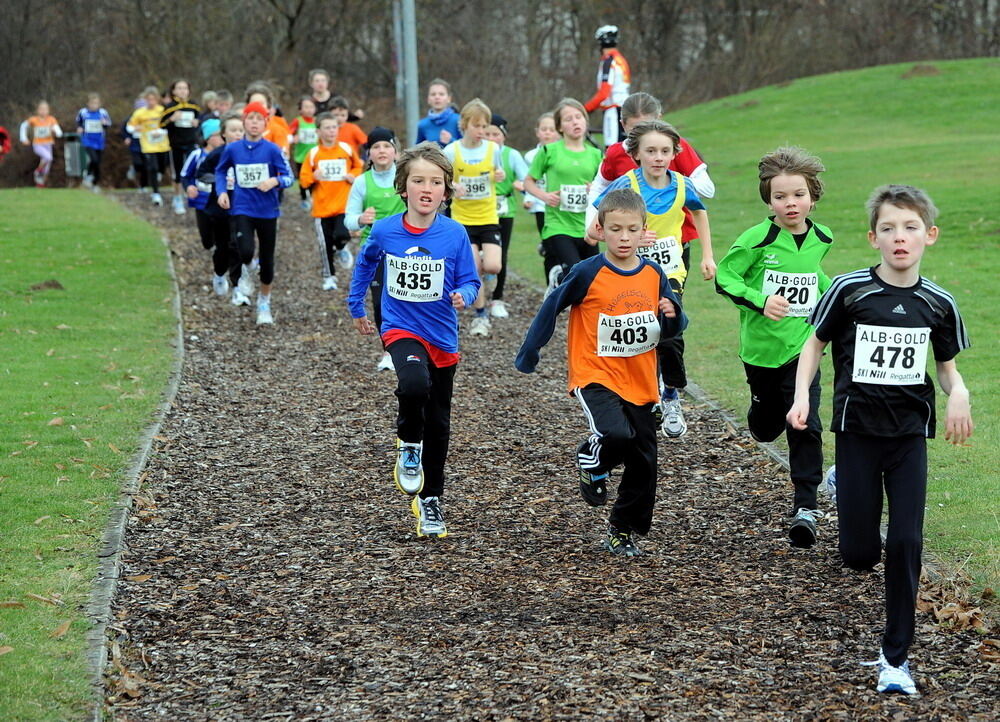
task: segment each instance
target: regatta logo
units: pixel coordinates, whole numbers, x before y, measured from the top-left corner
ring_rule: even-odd
[[[770,253],[765,255],[763,262],[763,264],[768,265],[780,265],[780,260],[778,260],[775,253]]]

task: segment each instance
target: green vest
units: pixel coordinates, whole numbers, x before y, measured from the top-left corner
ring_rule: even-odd
[[[514,184],[515,179],[510,161],[510,154],[511,150],[508,146],[503,146],[501,152],[501,166],[504,170],[505,176],[504,180],[495,184],[495,189],[497,200],[498,217],[505,218],[510,218],[514,217]]]
[[[318,138],[317,133],[317,128],[315,122],[307,122],[300,115],[299,119],[297,138],[303,135],[302,130],[306,131],[305,135],[313,138],[312,142],[298,142],[294,144],[293,153],[293,157],[296,163],[301,164],[310,150],[317,145]]]
[[[364,208],[375,207],[376,220],[406,211],[406,205],[402,198],[398,195],[394,186],[387,188],[380,187],[375,182],[373,174],[370,170],[361,175],[365,182],[365,189]],[[371,231],[371,226],[363,226],[361,233],[361,246],[366,243]]]

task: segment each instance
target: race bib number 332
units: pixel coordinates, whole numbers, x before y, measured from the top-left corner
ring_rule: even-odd
[[[600,314],[598,319],[597,340],[597,355],[607,357],[631,357],[647,352],[655,348],[660,336],[660,327],[655,313],[650,310],[618,315]]]
[[[386,254],[386,287],[389,296],[400,300],[414,302],[432,302],[443,298],[444,287],[445,259],[434,259],[426,257],[399,257]]]
[[[923,383],[926,366],[930,328],[905,328],[859,324],[856,328],[852,382],[885,385],[914,385]]]

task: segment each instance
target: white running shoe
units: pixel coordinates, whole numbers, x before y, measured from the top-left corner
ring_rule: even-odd
[[[185,206],[185,202],[183,197],[179,195],[175,195],[172,200],[173,210],[175,214],[180,215],[184,215],[186,212]]]
[[[240,290],[239,285],[232,291],[231,302],[233,306],[249,306],[251,302],[250,298]]]
[[[385,352],[380,360],[377,365],[377,371],[394,370],[394,364],[391,355],[387,352]]]
[[[135,181],[135,171],[134,166],[130,165],[127,170],[126,175],[126,179],[129,181]]]
[[[820,486],[820,490],[827,494],[830,500],[831,505],[836,507],[837,493],[837,483],[836,468],[835,465],[830,467],[826,474],[824,479]]]
[[[470,324],[469,331],[469,335],[481,336],[485,337],[490,335],[491,327],[491,323],[489,319],[486,315],[477,315],[472,320]]]
[[[149,194],[150,192],[150,188],[148,187],[143,187],[139,188],[138,193],[142,195]]]
[[[429,497],[422,499],[416,495],[411,503],[411,509],[417,520],[417,537],[427,536],[441,538],[447,536],[445,521],[438,497]]]
[[[677,438],[685,434],[687,430],[687,425],[684,417],[680,397],[672,399],[666,399],[662,400],[662,419],[661,430],[664,435],[669,438]]]
[[[490,313],[491,317],[499,319],[507,319],[509,315],[505,302],[501,300],[495,300],[491,302]]]
[[[163,205],[163,200],[161,194],[157,193],[151,193],[151,201],[153,205],[158,207]]]
[[[217,296],[223,297],[227,295],[230,287],[228,278],[224,275],[213,275],[213,290]]]
[[[393,472],[394,480],[399,490],[408,495],[418,494],[422,490],[424,482],[424,474],[422,466],[422,443],[406,443],[397,438],[397,458]]]
[[[563,275],[563,269],[561,265],[555,265],[550,270],[548,276],[548,284],[543,297],[548,297],[558,286],[561,282]]]
[[[82,187],[89,188],[93,187],[93,180],[91,176],[85,174],[81,181]]]
[[[335,290],[339,287],[335,276],[324,276],[322,284],[322,289],[326,291]]]
[[[238,282],[238,288],[245,296],[250,297],[254,291],[253,282],[251,276],[251,270],[248,264],[243,264],[241,276]]]
[[[353,254],[346,246],[336,252],[335,257],[337,263],[344,269],[350,269],[353,264]]]
[[[269,325],[274,323],[269,301],[258,301],[256,323],[258,325]]]
[[[908,661],[904,661],[899,667],[892,666],[885,657],[884,652],[880,650],[879,658],[872,662],[862,662],[862,666],[876,666],[878,670],[877,692],[881,693],[890,692],[899,692],[909,695],[917,694],[916,686],[909,669]]]

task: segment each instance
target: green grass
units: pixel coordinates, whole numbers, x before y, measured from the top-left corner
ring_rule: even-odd
[[[171,368],[173,328],[170,282],[158,231],[128,215],[114,201],[77,190],[0,190],[0,230],[4,251],[0,264],[0,339],[4,352],[0,368],[2,443],[0,447],[0,601],[24,604],[0,608],[0,647],[14,648],[0,657],[0,720],[81,719],[90,700],[84,652],[89,623],[83,613],[95,577],[97,544],[105,527],[110,504],[117,500],[123,469],[137,449],[140,432],[150,421]],[[64,289],[31,290],[32,285],[56,279]],[[52,636],[66,621],[71,624],[63,636]],[[53,600],[52,605],[27,595]]]
[[[878,257],[867,244],[864,202],[875,186],[889,182],[914,184],[927,190],[940,208],[941,240],[926,253],[921,272],[955,294],[973,340],[973,348],[958,356],[958,366],[971,390],[976,431],[968,447],[955,448],[938,439],[931,441],[928,506],[925,530],[929,548],[952,567],[969,571],[979,587],[1000,588],[1000,407],[1000,396],[991,391],[1000,363],[993,312],[1000,304],[1000,294],[994,276],[1000,257],[1000,206],[996,201],[1000,188],[996,171],[1000,164],[1000,125],[997,121],[996,88],[1000,86],[1000,59],[981,59],[934,63],[940,74],[902,78],[913,64],[888,66],[807,78],[703,104],[667,115],[707,160],[718,192],[708,203],[716,257],[721,258],[739,233],[768,215],[757,192],[756,163],[763,154],[782,144],[797,144],[820,156],[829,170],[823,175],[827,190],[812,217],[831,227],[837,240],[824,265],[831,275],[875,264]],[[738,355],[738,311],[697,274],[688,281],[686,303],[692,324],[686,334],[689,375],[740,418],[749,400]],[[541,264],[534,252],[537,236],[527,216],[519,218],[512,250],[513,267],[531,280],[541,280]],[[822,419],[829,421],[832,372],[826,361]],[[833,434],[826,434],[827,460],[832,460]],[[944,396],[938,392],[939,418],[943,420]],[[693,264],[701,257],[694,249]]]

